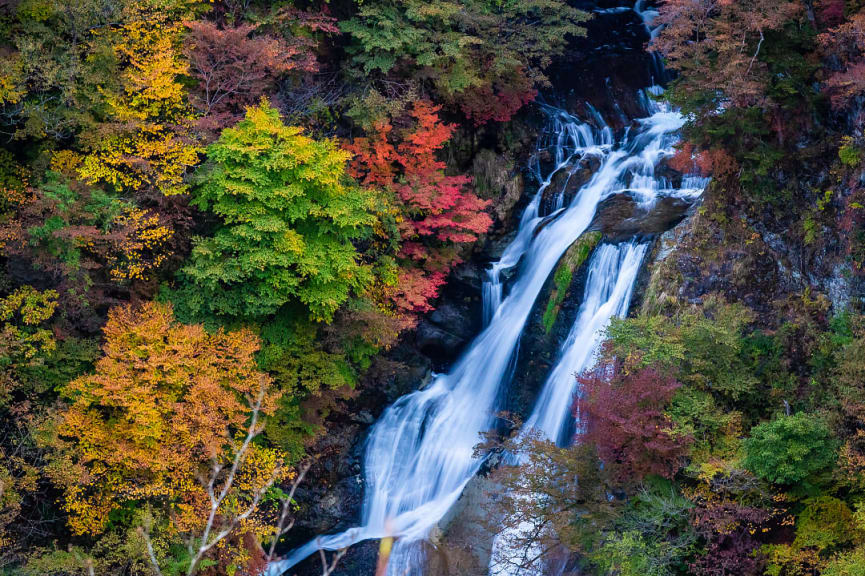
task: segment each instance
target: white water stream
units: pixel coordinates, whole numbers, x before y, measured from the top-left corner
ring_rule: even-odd
[[[557,172],[564,170],[588,156],[604,157],[613,146],[613,133],[596,111],[589,107],[594,125],[582,121],[559,109],[545,106],[549,121],[546,137],[540,141],[535,160],[545,151],[554,156],[554,166],[546,176],[542,176],[539,164],[533,166],[536,178],[541,182],[538,190],[522,214],[515,239],[508,245],[499,260],[493,263],[486,272],[487,278],[483,284],[483,324],[487,326],[502,303],[503,287],[501,273],[514,267],[520,260],[530,245],[535,229],[543,219],[539,214],[541,201]],[[564,188],[556,194],[556,210],[563,209]]]
[[[645,205],[664,195],[692,196],[700,192],[695,189],[673,189],[669,182],[654,179],[654,169],[663,158],[671,155],[683,117],[655,103],[650,116],[639,121],[616,146],[611,131],[595,112],[590,122],[582,122],[560,110],[549,109],[552,129],[548,147],[555,165],[523,213],[517,234],[498,261],[491,266],[484,289],[485,328],[448,374],[437,375],[429,386],[401,398],[385,411],[371,431],[365,454],[365,495],[362,524],[339,534],[318,537],[267,569],[268,576],[277,576],[319,549],[336,550],[364,540],[393,536],[397,538],[388,567],[389,576],[415,576],[423,573],[424,560],[420,544],[460,496],[467,482],[478,472],[483,460],[472,455],[481,433],[492,428],[503,388],[507,385],[518,342],[537,297],[564,252],[590,225],[600,201],[616,193],[632,194]],[[647,247],[643,243],[617,246],[603,245],[593,257],[583,306],[529,422],[555,439],[565,423],[576,383],[573,373],[588,364],[609,318],[626,312],[635,277]],[[561,207],[544,219],[538,214],[541,201],[555,171],[568,169],[589,153],[600,160],[599,168],[565,208],[561,191],[555,201]],[[501,271],[519,266],[507,296],[503,295]]]
[[[577,387],[576,376],[592,366],[606,328],[613,317],[623,317],[627,314],[634,285],[649,244],[632,242],[626,244],[614,245],[604,244],[597,249],[590,262],[582,303],[576,319],[566,339],[561,348],[558,361],[548,377],[531,414],[523,428],[540,432],[547,438],[563,444],[570,440],[562,435],[568,432],[568,419]]]
[[[557,363],[549,375],[521,434],[533,433],[563,445],[568,445],[578,424],[569,414],[578,388],[577,375],[593,366],[606,328],[613,317],[624,317],[627,313],[632,291],[648,245],[632,243],[618,246],[603,245],[597,249],[591,261],[583,299],[579,312],[567,338],[561,347]],[[629,148],[633,152],[622,163],[630,177],[630,182],[622,190],[642,204],[651,205],[662,195],[691,199],[699,197],[708,183],[708,179],[690,176],[683,178],[680,187],[674,188],[671,182],[654,174],[660,160],[674,153],[670,127],[683,123],[681,115],[643,95],[644,104],[653,115],[640,121],[641,128]],[[505,529],[495,537],[490,563],[490,576],[522,576],[560,573],[564,565],[546,566],[533,561],[541,552],[525,538],[538,530],[530,521],[520,525]],[[517,465],[521,462],[512,460],[509,464]]]
[[[583,299],[576,319],[560,350],[558,362],[550,373],[538,398],[532,413],[523,426],[521,434],[533,433],[563,445],[568,444],[576,424],[570,414],[578,387],[577,375],[593,365],[607,326],[613,317],[623,317],[627,314],[634,285],[649,244],[632,242],[616,246],[607,244],[598,247],[590,262]],[[538,532],[534,522],[523,521],[519,525],[507,528],[495,536],[490,562],[490,576],[512,576],[543,573],[540,547],[531,542],[530,536]],[[547,572],[557,572],[563,567],[559,564],[543,566]],[[509,459],[508,465],[521,465],[521,457]]]

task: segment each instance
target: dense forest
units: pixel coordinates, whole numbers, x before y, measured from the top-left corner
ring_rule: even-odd
[[[604,86],[604,63],[586,64],[615,39],[604,17],[651,24],[637,42],[642,60],[664,70],[648,98],[683,117],[674,153],[663,159],[665,175],[708,179],[700,199],[671,230],[639,231],[652,248],[628,315],[612,318],[590,368],[569,376],[578,390],[566,407],[578,422],[567,441],[519,431],[530,410],[511,401],[475,444],[485,493],[465,516],[480,527],[482,544],[447,535],[434,542],[448,562],[430,562],[425,574],[478,574],[550,574],[554,558],[565,558],[557,574],[640,576],[864,576],[865,560],[865,3],[860,0],[659,0],[655,2],[539,0],[0,0],[0,575],[258,575],[314,535],[358,524],[359,505],[340,496],[371,425],[389,404],[450,367],[485,321],[447,318],[470,298],[459,292],[468,261],[491,263],[491,246],[513,233],[532,188],[530,164],[544,107],[569,100],[562,84]],[[555,327],[564,322],[593,253],[623,238],[601,228],[580,235],[559,260],[538,305],[544,328],[530,343],[555,356]],[[391,539],[380,534],[363,553],[330,546],[288,573],[387,575]],[[489,542],[503,529],[526,555],[496,555]],[[550,209],[534,238],[564,210]],[[592,102],[608,117],[619,104]],[[609,129],[627,135],[629,119]]]

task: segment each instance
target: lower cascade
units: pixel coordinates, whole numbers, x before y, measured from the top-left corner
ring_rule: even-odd
[[[593,110],[585,123],[560,109],[544,106],[550,125],[544,143],[554,164],[521,216],[518,232],[498,262],[491,264],[483,290],[485,327],[448,374],[437,374],[429,386],[401,398],[386,410],[369,434],[364,463],[365,493],[361,525],[338,534],[320,536],[269,566],[268,576],[280,575],[315,551],[341,549],[366,539],[396,538],[386,573],[391,576],[423,575],[425,562],[421,544],[461,495],[464,488],[485,461],[473,452],[483,433],[493,428],[504,390],[508,385],[519,341],[535,302],[563,254],[590,227],[600,202],[614,195],[627,195],[646,208],[662,197],[697,199],[706,183],[702,178],[683,178],[680,187],[654,173],[661,161],[675,153],[673,148],[684,119],[679,113],[646,97],[647,116],[637,120],[614,141],[613,132]],[[617,244],[602,243],[591,256],[582,305],[525,427],[564,443],[576,427],[570,411],[577,384],[575,373],[590,367],[610,318],[626,315],[636,279],[648,249],[648,242],[634,241]],[[541,204],[555,174],[590,156],[597,158],[597,170],[567,204],[563,189],[556,191],[551,214],[541,215]],[[496,538],[493,559],[518,551],[509,550],[505,533]],[[509,286],[503,286],[501,271],[516,269]]]
[[[590,368],[602,341],[604,330],[613,317],[622,317],[627,314],[634,286],[648,247],[647,243],[630,242],[617,245],[602,245],[596,250],[590,263],[583,300],[575,322],[559,352],[559,359],[547,379],[532,412],[521,432],[538,434],[543,438],[567,443],[573,432],[575,422],[569,417],[578,384],[575,375]],[[495,536],[490,567],[491,576],[514,576],[526,572],[521,568],[525,560],[538,556],[539,551],[522,549],[512,542],[535,531],[537,527],[526,521],[513,531],[504,531]],[[509,464],[520,464],[517,459]]]

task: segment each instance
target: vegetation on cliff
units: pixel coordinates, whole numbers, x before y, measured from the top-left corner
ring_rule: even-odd
[[[758,576],[849,575],[865,573],[865,455],[862,445],[865,331],[861,285],[863,244],[862,115],[865,7],[858,1],[664,0],[658,3],[660,32],[651,44],[676,74],[665,96],[688,115],[682,145],[672,163],[677,169],[713,175],[699,212],[677,234],[680,244],[656,262],[643,306],[630,318],[613,322],[597,368],[580,377],[583,391],[574,407],[586,424],[575,447],[567,449],[520,438],[512,448],[534,454],[522,471],[499,473],[514,490],[504,506],[506,522],[529,516],[556,528],[559,540],[578,553],[585,573],[632,575]],[[520,497],[520,487],[528,483],[536,493],[548,496],[541,504]],[[579,471],[580,486],[561,491],[557,484]]]
[[[433,308],[451,271],[493,224],[494,195],[472,182],[468,169],[509,157],[509,150],[478,151],[479,142],[508,144],[508,123],[549,84],[548,68],[584,30],[588,15],[564,0],[314,0],[12,0],[0,3],[0,571],[6,574],[256,574],[284,536],[305,453],[378,356]],[[713,176],[702,205],[680,232],[680,245],[656,262],[641,310],[612,324],[596,370],[579,376],[582,391],[574,406],[586,423],[575,446],[561,448],[527,435],[506,445],[525,464],[495,472],[507,490],[500,511],[506,524],[530,519],[550,528],[531,537],[552,551],[564,543],[587,574],[731,576],[865,575],[865,311],[860,287],[865,285],[865,4],[860,0],[657,0],[659,33],[650,44],[674,74],[665,96],[688,116],[673,170]],[[588,233],[570,248],[554,273],[542,323],[550,333],[576,272],[601,238]]]
[[[0,386],[0,572],[7,574],[256,574],[273,553],[295,504],[288,495],[307,447],[325,432],[324,418],[348,397],[375,357],[432,308],[449,272],[492,224],[488,201],[475,194],[469,172],[478,134],[494,144],[507,129],[505,124],[548,83],[545,71],[589,16],[561,0],[437,2],[376,0],[323,2],[206,0],[14,0],[0,3],[0,310],[3,382]]]

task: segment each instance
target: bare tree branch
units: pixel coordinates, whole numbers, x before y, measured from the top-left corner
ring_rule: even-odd
[[[749,74],[760,52],[762,45],[764,41],[764,35],[762,29],[759,30],[760,35],[760,39],[756,48],[756,50],[752,57],[745,75],[746,76]]]
[[[332,557],[332,562],[328,565],[326,555],[323,549],[319,549],[320,556],[322,563],[322,576],[330,576],[335,570],[338,563],[347,552],[347,548],[344,548],[337,551]]]
[[[155,576],[162,576],[161,570],[158,563],[149,533],[142,527],[138,527],[138,532],[144,541],[148,555],[148,559],[154,572]]]
[[[259,391],[252,406],[251,419],[246,435],[240,447],[236,449],[234,458],[220,490],[215,489],[216,483],[223,468],[219,463],[215,462],[207,487],[208,495],[210,499],[210,509],[207,521],[196,550],[190,541],[190,550],[194,552],[187,571],[187,576],[193,576],[201,560],[215,545],[229,536],[236,527],[254,513],[263,496],[274,483],[279,472],[279,467],[275,468],[265,485],[255,490],[251,503],[242,513],[232,516],[215,535],[212,535],[219,513],[220,508],[232,488],[238,471],[245,460],[252,441],[264,430],[258,423],[261,407],[264,399],[266,384],[263,378]]]
[[[293,500],[295,492],[310,468],[310,464],[308,463],[302,466],[293,482],[288,495],[283,498],[281,510],[275,533],[265,560],[270,563],[274,557],[276,545],[281,537],[291,530],[294,524],[294,518],[286,524],[290,510],[290,505]]]

